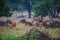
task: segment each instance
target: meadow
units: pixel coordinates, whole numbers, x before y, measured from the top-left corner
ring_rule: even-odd
[[[29,32],[32,27],[27,26],[29,25],[23,25],[25,24],[18,23],[17,26],[11,29],[8,27],[0,27],[0,40],[26,40],[22,38],[19,37],[27,37],[25,36],[27,32]],[[51,39],[52,38],[60,38],[60,28],[54,28],[56,29],[51,28],[47,28],[43,27],[42,28],[38,27],[36,28],[43,32],[49,35]],[[35,39],[31,39],[29,40],[33,40]],[[32,36],[31,35],[31,37],[32,37]]]

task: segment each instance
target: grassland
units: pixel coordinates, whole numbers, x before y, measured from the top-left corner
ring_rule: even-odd
[[[7,35],[12,36],[15,37],[13,36],[18,37],[19,37],[23,35],[24,35],[28,30],[29,32],[32,27],[27,26],[23,24],[17,24],[17,26],[16,27],[11,29],[8,27],[0,27],[0,38],[3,40],[5,40],[7,36]],[[43,28],[38,27],[39,30],[45,32],[49,34],[52,39],[52,37],[55,38],[60,38],[60,28],[54,28],[56,29],[42,27]],[[10,34],[11,34],[12,35],[10,35]]]
[[[16,36],[16,37],[24,35],[26,32],[27,31],[29,31],[31,27],[26,26],[23,24],[17,24],[17,26],[16,27],[11,29],[8,27],[0,27],[0,38],[1,36],[3,40],[5,38],[7,34],[9,35],[10,34]]]

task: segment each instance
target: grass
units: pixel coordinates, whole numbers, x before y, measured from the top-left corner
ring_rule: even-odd
[[[16,27],[11,29],[8,27],[0,27],[0,33],[1,37],[0,38],[2,38],[2,40],[4,40],[7,34],[9,34],[13,35],[17,37],[24,35],[26,32],[27,31],[29,31],[31,27],[26,26],[22,24],[17,24],[17,26]]]
[[[14,28],[11,29],[9,27],[2,27],[2,28],[0,28],[0,40],[5,40],[6,39],[6,40],[10,40],[10,39],[13,40],[14,39],[15,40],[15,39],[18,39],[18,40],[24,40],[24,37],[23,37],[25,33],[28,31],[30,31],[31,27],[27,26],[24,25],[24,24],[17,24],[17,26]],[[52,28],[45,28],[45,27],[40,28],[38,27],[39,30],[41,31],[46,32],[50,35],[51,38],[53,37],[53,38],[60,38],[60,28],[52,29]],[[31,37],[31,36],[34,36],[34,35],[32,35],[30,36],[30,40],[33,40],[33,37]],[[17,38],[17,37],[21,37],[21,38]],[[22,36],[22,37],[21,36]]]
[[[60,28],[49,28],[41,27],[43,28],[37,28],[41,31],[46,32],[52,37],[50,38],[60,38]]]

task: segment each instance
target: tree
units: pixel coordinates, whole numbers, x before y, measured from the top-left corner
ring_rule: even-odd
[[[31,18],[31,1],[29,0],[8,0],[7,3],[8,1],[8,5],[10,5],[10,7],[12,10],[16,8],[16,10],[23,11],[23,10],[27,10],[29,15],[29,18]]]
[[[8,4],[9,2],[8,6],[9,4],[11,9],[22,10],[23,11],[24,10],[28,10],[29,16],[30,19],[31,15],[31,11],[34,10],[35,14],[34,16],[36,17],[40,15],[45,16],[46,15],[50,15],[54,17],[57,17],[59,13],[58,13],[60,9],[60,0],[8,0]],[[57,13],[57,14],[56,15],[56,13]]]
[[[60,0],[54,0],[53,4],[54,2],[53,7],[53,14],[52,12],[53,16],[51,17],[55,17],[53,18],[58,17],[58,15],[60,11],[59,12],[60,8]]]
[[[7,16],[8,17],[12,15],[12,13],[10,13],[10,9],[9,8],[6,4],[6,1],[8,0],[0,0],[0,17],[3,16]]]
[[[35,16],[43,15],[47,15],[51,13],[52,12],[52,8],[53,0],[32,0],[33,9],[35,10]]]
[[[31,18],[31,5],[30,0],[26,0],[26,9],[27,9],[29,14],[29,18]]]
[[[58,15],[60,11],[60,0],[31,0],[32,2],[33,8],[35,11],[35,15],[36,17],[40,15],[51,15],[53,17],[58,17]]]

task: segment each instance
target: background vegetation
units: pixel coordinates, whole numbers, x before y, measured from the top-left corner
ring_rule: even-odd
[[[35,13],[34,17],[35,15],[36,17],[40,15],[45,16],[43,15],[48,15],[54,17],[55,18],[56,16],[57,18],[60,11],[60,0],[0,0],[0,16],[10,16],[12,14],[8,12],[11,11],[15,10],[20,11],[27,10],[29,13],[29,18],[31,18],[31,12],[33,9]],[[56,13],[57,13],[57,14],[56,15]]]

